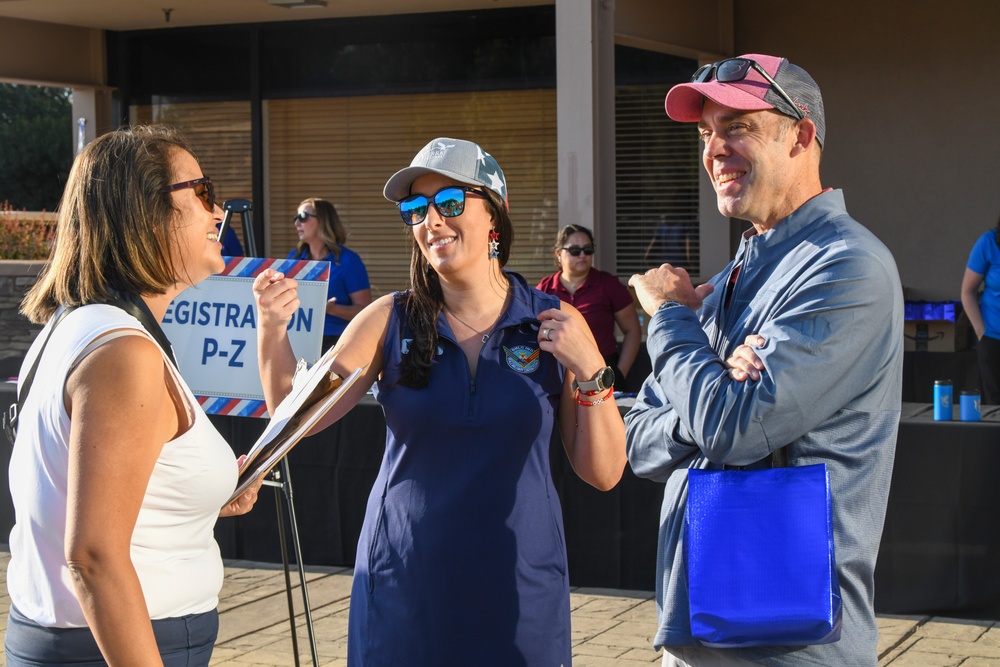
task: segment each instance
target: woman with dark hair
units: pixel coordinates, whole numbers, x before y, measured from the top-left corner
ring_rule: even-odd
[[[616,371],[616,384],[624,389],[626,378],[640,349],[642,333],[637,311],[629,290],[615,275],[592,268],[593,256],[596,250],[591,229],[580,225],[572,224],[561,228],[553,248],[555,264],[561,270],[542,279],[536,289],[555,296],[577,308],[588,323],[606,363]],[[615,324],[622,332],[623,338],[620,353],[615,335]]]
[[[237,460],[178,372],[160,324],[174,296],[224,268],[216,225],[223,218],[210,182],[180,135],[166,127],[139,127],[107,133],[91,142],[75,159],[60,206],[55,240],[49,261],[22,303],[21,313],[44,327],[26,355],[20,378],[35,377],[19,411],[9,479],[15,514],[7,576],[11,605],[5,641],[8,667],[48,665],[208,665],[218,631],[217,598],[223,582],[223,565],[213,531],[217,517],[245,513],[255,502],[260,482],[226,507],[237,481]]]
[[[325,199],[309,198],[302,201],[293,220],[299,240],[296,248],[289,253],[288,258],[307,260],[322,260],[330,263],[330,275],[323,341],[323,350],[334,346],[348,324],[372,299],[370,285],[366,268],[359,255],[346,247],[347,233],[334,205]]]
[[[613,379],[582,316],[575,308],[529,287],[520,275],[502,269],[509,257],[513,232],[506,202],[506,183],[497,161],[473,142],[439,137],[423,148],[408,166],[389,178],[384,190],[412,231],[411,289],[379,298],[351,322],[335,350],[334,369],[342,376],[362,367],[365,373],[324,419],[329,424],[355,405],[373,383],[385,413],[387,432],[384,460],[369,499],[355,567],[349,624],[348,663],[351,667],[387,665],[433,666],[463,664],[474,653],[477,665],[504,667],[571,664],[569,587],[561,511],[549,468],[550,437],[557,421],[569,461],[580,477],[599,489],[610,489],[619,481],[626,461],[623,423],[613,397]],[[295,364],[285,327],[298,305],[293,280],[267,272],[253,284],[260,314],[260,369],[269,407],[289,393]]]
[[[971,251],[961,286],[961,302],[978,339],[977,352],[982,391],[981,402],[985,404],[1000,404],[1000,218],[997,227],[981,235]]]

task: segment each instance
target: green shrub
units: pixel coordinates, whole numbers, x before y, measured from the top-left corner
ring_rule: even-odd
[[[12,208],[9,202],[5,200],[0,208],[0,259],[43,260],[48,258],[51,245],[55,232],[55,222],[48,220],[44,214],[40,220],[22,218],[22,213]]]

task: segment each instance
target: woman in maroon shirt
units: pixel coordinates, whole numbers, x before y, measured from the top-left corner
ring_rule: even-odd
[[[595,247],[591,229],[572,223],[561,229],[554,244],[554,259],[559,271],[542,279],[536,289],[556,296],[577,308],[588,323],[607,364],[616,370],[616,386],[624,388],[626,377],[636,358],[641,342],[641,328],[631,292],[615,275],[592,268]],[[620,353],[614,330],[616,324],[624,335]]]

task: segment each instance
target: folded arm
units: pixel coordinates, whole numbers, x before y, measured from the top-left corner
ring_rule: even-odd
[[[900,328],[893,323],[894,281],[889,279],[888,269],[870,256],[845,256],[811,267],[811,274],[783,295],[757,305],[761,312],[748,311],[745,325],[766,342],[755,350],[762,367],[759,380],[737,380],[724,359],[712,348],[694,312],[680,305],[671,305],[657,312],[651,323],[648,342],[654,373],[639,395],[636,408],[627,416],[630,461],[637,474],[664,479],[674,467],[699,452],[716,464],[745,465],[766,457],[772,450],[790,444],[863,395],[895,359],[891,353]]]

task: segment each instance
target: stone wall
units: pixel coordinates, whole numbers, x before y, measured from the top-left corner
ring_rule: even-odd
[[[22,358],[42,326],[32,324],[18,312],[20,304],[27,291],[35,282],[38,274],[45,262],[41,261],[0,260],[0,359],[11,357]]]

